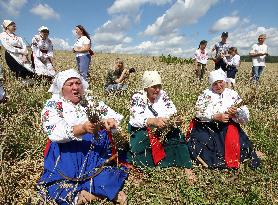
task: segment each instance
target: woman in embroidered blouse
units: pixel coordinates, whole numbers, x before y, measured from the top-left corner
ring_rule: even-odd
[[[142,78],[143,90],[134,94],[131,99],[131,113],[129,122],[130,142],[130,153],[129,160],[136,166],[144,168],[145,167],[171,167],[169,166],[191,168],[192,166],[184,135],[181,133],[180,129],[174,127],[167,133],[163,144],[159,141],[161,137],[158,132],[155,132],[152,128],[162,129],[166,127],[169,117],[176,113],[177,111],[175,106],[166,93],[162,88],[161,78],[157,71],[145,71]],[[194,180],[194,174],[190,169],[186,169],[187,174]]]
[[[199,46],[197,50],[195,52],[194,56],[195,62],[195,66],[196,76],[201,80],[202,80],[206,71],[206,66],[208,59],[208,53],[206,49],[207,43],[207,41],[206,40],[202,40],[199,44]]]
[[[1,35],[1,41],[6,50],[5,55],[5,59],[7,64],[11,71],[16,73],[16,77],[20,77],[24,78],[29,77],[34,77],[34,70],[31,64],[28,59],[27,54],[28,56],[28,51],[26,46],[21,37],[17,36],[15,33],[16,29],[16,25],[13,21],[9,20],[4,20],[2,26],[4,31]]]
[[[59,204],[82,204],[91,201],[97,197],[104,198],[126,204],[126,196],[124,192],[120,191],[124,184],[127,174],[124,169],[119,168],[113,164],[111,159],[115,156],[111,155],[110,144],[107,133],[111,129],[116,127],[123,117],[114,111],[102,102],[99,102],[96,109],[100,111],[100,119],[105,126],[105,129],[97,131],[97,135],[93,134],[98,123],[93,123],[89,121],[86,113],[86,107],[80,103],[81,97],[87,89],[88,85],[86,81],[80,76],[77,71],[71,69],[57,73],[49,91],[53,93],[52,98],[47,101],[42,112],[42,123],[44,132],[48,135],[49,140],[45,150],[44,172],[38,183],[38,187],[42,196],[47,200],[53,199]]]
[[[221,69],[218,70],[212,71],[209,75],[210,88],[205,90],[198,98],[196,105],[197,112],[196,117],[190,124],[191,133],[189,135],[189,139],[188,144],[190,153],[192,158],[199,161],[205,166],[212,168],[239,168],[240,163],[247,159],[251,159],[251,167],[259,167],[260,161],[253,147],[254,146],[240,126],[240,124],[246,124],[249,118],[249,112],[247,106],[239,106],[242,100],[236,91],[230,89],[225,87],[226,83],[226,73]]]
[[[87,80],[88,73],[91,60],[91,54],[90,56],[91,46],[91,41],[89,33],[87,32],[83,26],[79,25],[77,25],[75,29],[75,32],[78,38],[75,44],[74,45],[73,52],[76,54],[77,66],[82,77],[86,80]]]
[[[55,69],[54,71],[52,62],[53,54],[53,46],[52,41],[48,38],[49,34],[49,30],[46,26],[42,26],[38,29],[39,33],[39,34],[35,35],[32,40],[32,58],[36,74],[43,77],[49,79],[47,80],[52,80],[55,74]]]

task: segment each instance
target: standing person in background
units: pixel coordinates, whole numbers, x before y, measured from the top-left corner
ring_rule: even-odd
[[[112,68],[108,70],[106,79],[105,90],[106,92],[115,91],[122,91],[127,90],[128,86],[125,82],[129,76],[129,75],[131,72],[135,72],[135,68],[127,69],[124,67],[124,62],[119,58],[117,58],[114,65],[113,64]]]
[[[77,66],[80,73],[82,77],[86,80],[87,80],[89,67],[90,66],[91,58],[91,53],[90,55],[91,47],[91,41],[89,33],[87,32],[83,26],[79,25],[77,25],[75,29],[75,32],[78,38],[75,44],[74,45],[73,52],[76,53]]]
[[[240,56],[237,51],[237,48],[235,47],[231,47],[228,52],[230,56],[227,59],[225,55],[224,57],[223,55],[223,59],[224,61],[227,65],[227,79],[229,88],[233,88],[234,90],[235,84],[235,76],[238,71],[238,67],[240,66]]]
[[[24,78],[29,77],[34,77],[34,70],[27,56],[28,56],[28,51],[26,45],[23,41],[21,37],[17,36],[15,33],[16,29],[16,25],[13,21],[9,20],[4,20],[2,24],[3,30],[4,31],[1,35],[1,41],[6,50],[5,53],[5,59],[8,66],[12,72],[15,72],[16,76],[16,77],[20,77]]]
[[[261,74],[263,70],[265,67],[265,57],[269,55],[268,52],[268,47],[264,42],[266,38],[266,35],[264,34],[260,34],[258,38],[258,43],[254,44],[249,54],[252,58],[252,80],[256,82],[258,82]]]
[[[199,45],[198,49],[195,52],[194,56],[195,62],[196,76],[201,80],[202,80],[206,71],[206,66],[208,59],[208,52],[206,50],[207,42],[206,40],[202,40]]]
[[[215,63],[215,70],[222,68],[222,70],[226,71],[226,64],[223,60],[223,56],[226,56],[230,47],[229,43],[227,43],[228,33],[229,32],[223,32],[221,36],[221,41],[215,44],[215,45],[212,50],[212,52],[216,51],[216,53],[215,57],[212,58]]]
[[[36,74],[43,77],[49,79],[47,80],[52,80],[55,74],[55,69],[54,71],[52,63],[53,53],[53,45],[50,39],[48,38],[49,34],[49,30],[46,26],[42,26],[38,29],[39,33],[39,34],[35,35],[32,40],[32,47],[31,45],[32,51],[32,62],[33,62]]]

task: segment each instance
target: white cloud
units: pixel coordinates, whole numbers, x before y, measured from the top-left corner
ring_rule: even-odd
[[[32,13],[39,16],[43,19],[45,20],[48,19],[59,19],[60,17],[60,16],[57,12],[53,11],[55,10],[48,5],[46,4],[38,4],[38,5],[34,7],[29,11]]]
[[[57,38],[53,37],[55,38],[50,38],[53,44],[54,50],[71,50],[72,48],[73,47],[69,45],[68,41],[65,40],[61,38]]]
[[[222,18],[221,18],[215,22],[211,28],[210,27],[210,31],[214,33],[217,32],[222,31],[226,31],[231,29],[235,27],[240,21],[240,17],[236,16],[227,16]]]
[[[5,11],[11,15],[15,16],[19,15],[20,10],[27,2],[27,0],[7,0],[4,2],[5,1],[0,1],[0,6],[4,8]]]
[[[206,14],[206,12],[219,0],[209,0],[205,1],[201,0],[177,0],[175,4],[173,4],[171,8],[166,11],[163,15],[157,18],[156,22],[151,25],[148,26],[144,32],[145,35],[163,35],[181,27],[187,24],[192,24],[197,22],[199,18]]]
[[[100,45],[102,44],[107,45],[115,45],[123,43],[130,43],[133,39],[127,36],[126,35],[126,30],[130,28],[131,24],[131,22],[128,16],[126,15],[122,15],[120,16],[116,16],[110,20],[106,22],[100,27],[96,29],[95,35],[93,35],[93,37],[95,44]]]
[[[147,3],[157,5],[161,5],[172,2],[170,1],[172,0],[116,0],[112,5],[112,6],[108,8],[108,12],[109,14],[122,13],[128,13],[132,14],[137,13],[139,9],[142,5]]]

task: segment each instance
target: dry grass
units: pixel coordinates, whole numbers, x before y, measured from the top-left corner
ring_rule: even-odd
[[[278,76],[278,64],[269,64],[263,74],[260,85],[258,89],[249,83],[251,63],[242,63],[237,78],[237,90],[244,99],[252,99],[252,102],[248,105],[251,113],[251,121],[244,128],[258,149],[266,153],[267,158],[259,169],[253,170],[245,164],[240,167],[238,178],[234,181],[229,181],[233,171],[208,170],[195,166],[194,170],[198,177],[198,183],[190,186],[182,169],[175,168],[147,170],[140,185],[127,180],[124,190],[128,193],[129,204],[274,204],[278,204],[278,141],[277,136],[278,86],[277,82]],[[41,174],[43,167],[43,151],[46,141],[46,137],[40,128],[39,116],[44,102],[51,96],[47,93],[48,85],[37,84],[32,87],[25,87],[11,75],[4,63],[5,79],[5,88],[10,100],[5,104],[0,105],[0,161],[1,165],[0,182],[0,204],[36,204],[38,199],[34,187]],[[207,81],[201,82],[195,79],[193,65],[167,65],[162,63],[156,58],[132,55],[96,54],[90,72],[90,84],[92,91],[114,109],[125,116],[122,128],[126,130],[129,112],[129,100],[133,91],[140,89],[140,79],[144,70],[158,70],[161,74],[163,81],[163,89],[167,91],[169,95],[187,122],[194,116],[194,105],[198,95],[207,87]],[[135,67],[138,72],[130,77],[129,91],[121,96],[106,96],[103,91],[103,86],[107,68],[111,65],[116,57],[121,57],[128,67]],[[67,68],[75,67],[75,59],[73,53],[63,52],[57,52],[54,61],[57,70],[63,70]],[[208,66],[210,71],[213,67],[211,61]],[[102,204],[111,204],[103,200]]]

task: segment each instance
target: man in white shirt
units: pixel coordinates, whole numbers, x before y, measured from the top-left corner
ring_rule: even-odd
[[[266,36],[265,34],[261,34],[258,38],[258,43],[254,44],[249,54],[252,58],[252,80],[256,82],[258,82],[261,74],[263,70],[265,67],[265,57],[269,55],[268,52],[268,48],[266,44],[264,44],[265,38],[266,40]]]

